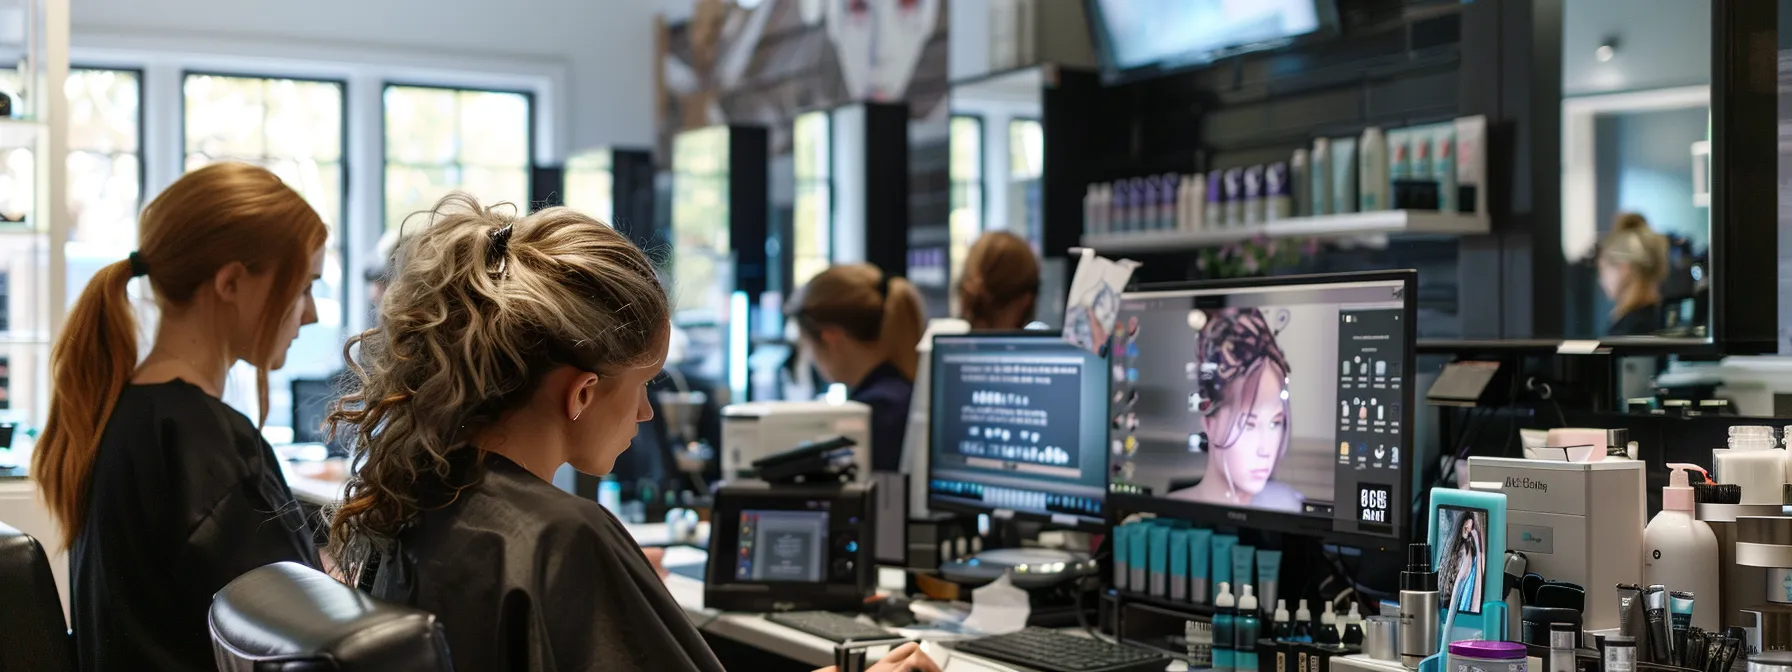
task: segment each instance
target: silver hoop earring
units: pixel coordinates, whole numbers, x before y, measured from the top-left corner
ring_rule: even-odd
[[[575,412],[575,414],[573,418],[573,421],[578,421],[582,414],[582,411],[578,411],[580,412]]]

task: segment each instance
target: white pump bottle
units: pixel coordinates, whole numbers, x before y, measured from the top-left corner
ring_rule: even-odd
[[[1663,584],[1671,591],[1693,592],[1696,599],[1692,625],[1705,629],[1720,628],[1720,613],[1709,598],[1721,596],[1718,569],[1720,560],[1717,539],[1708,524],[1695,518],[1695,500],[1686,471],[1706,472],[1694,464],[1674,463],[1666,465],[1671,469],[1670,484],[1663,489],[1661,512],[1651,519],[1644,531],[1643,585]]]

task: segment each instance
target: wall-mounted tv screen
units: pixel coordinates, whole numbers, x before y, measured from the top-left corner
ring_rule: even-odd
[[[1086,0],[1090,25],[1108,82],[1152,75],[1205,64],[1232,55],[1283,46],[1296,37],[1311,34],[1335,24],[1335,8],[1330,0]]]

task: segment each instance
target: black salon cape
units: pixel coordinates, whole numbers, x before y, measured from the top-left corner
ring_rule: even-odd
[[[909,421],[913,383],[893,365],[885,362],[870,371],[849,394],[849,400],[867,404],[871,410],[871,463],[874,471],[895,472],[901,469],[902,446]]]
[[[719,671],[723,668],[622,524],[595,502],[562,491],[502,457],[488,453],[484,477],[452,498],[452,504],[422,513],[419,522],[399,536],[398,551],[382,560],[371,592],[378,598],[409,604],[436,614],[443,627],[456,669],[486,672],[591,671]]]
[[[214,593],[246,571],[281,560],[319,565],[310,531],[280,472],[274,454],[249,419],[192,384],[178,382],[126,386],[103,431],[89,489],[88,509],[80,535],[71,547],[71,608],[80,668],[89,671],[215,671],[207,615]]]

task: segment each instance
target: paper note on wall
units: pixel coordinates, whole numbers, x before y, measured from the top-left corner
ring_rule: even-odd
[[[1109,339],[1119,312],[1119,301],[1138,263],[1130,260],[1114,261],[1095,255],[1093,250],[1084,249],[1067,297],[1063,334],[1065,340],[1094,353],[1101,354],[1101,348]]]

